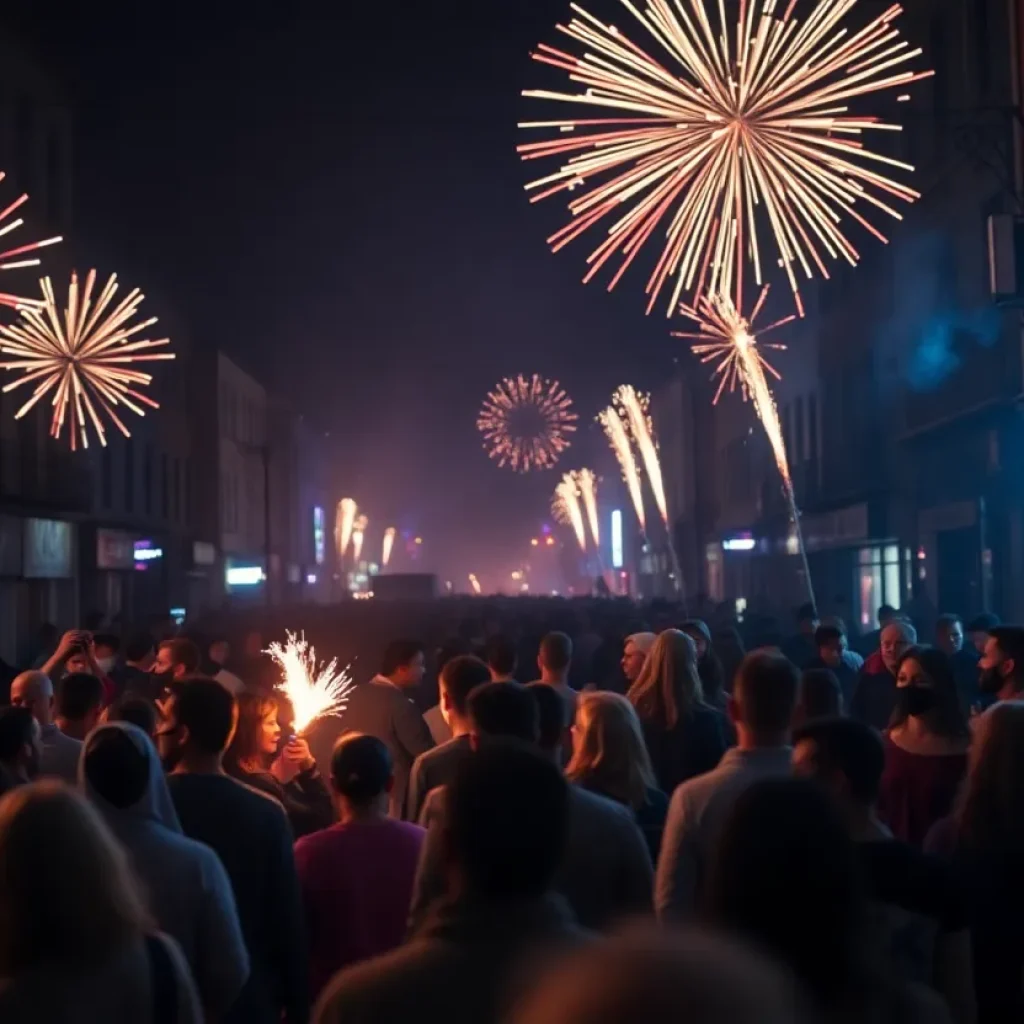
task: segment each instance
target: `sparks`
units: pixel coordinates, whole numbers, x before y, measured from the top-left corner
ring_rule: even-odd
[[[345,708],[353,684],[347,669],[337,672],[337,658],[325,666],[317,664],[314,649],[305,639],[304,634],[286,633],[286,644],[271,643],[265,653],[269,654],[282,670],[283,678],[278,687],[291,704],[293,712],[293,724],[296,733],[301,733],[314,722],[322,717],[336,714]]]
[[[579,57],[542,43],[532,59],[565,72],[582,91],[527,90],[527,97],[609,112],[609,117],[524,122],[519,128],[554,133],[554,138],[518,146],[522,160],[563,159],[561,168],[526,185],[533,202],[567,191],[576,193],[567,204],[573,219],[548,240],[555,252],[602,221],[607,235],[589,257],[588,282],[615,256],[619,265],[608,287],[613,288],[660,224],[663,246],[647,285],[650,312],[666,285],[670,285],[669,316],[683,296],[733,294],[740,305],[746,264],[760,286],[764,265],[778,261],[787,275],[798,312],[803,311],[797,277],[829,276],[826,260],[858,261],[859,255],[842,222],[847,217],[884,242],[885,237],[862,212],[866,206],[899,220],[902,216],[894,204],[914,202],[920,193],[884,175],[884,169],[912,172],[913,166],[870,150],[863,139],[866,132],[900,132],[901,126],[850,111],[850,103],[881,90],[905,86],[934,74],[907,68],[923,51],[910,48],[893,25],[903,8],[894,3],[858,31],[843,24],[857,0],[818,0],[802,23],[793,15],[798,0],[790,0],[780,16],[777,0],[741,0],[734,24],[720,1],[715,25],[704,0],[620,0],[663,52],[658,59],[574,3],[575,17],[557,29],[585,50]],[[770,250],[759,232],[758,221],[769,226]]]
[[[50,278],[41,281],[43,300],[39,305],[20,306],[20,319],[13,324],[0,326],[0,352],[17,358],[0,363],[0,368],[21,373],[19,377],[3,387],[4,394],[34,381],[32,395],[14,415],[22,419],[44,396],[52,395],[51,437],[59,438],[67,422],[71,449],[88,448],[90,423],[102,445],[107,445],[106,430],[100,414],[107,416],[127,438],[131,434],[114,407],[123,406],[139,416],[145,415],[143,407],[160,408],[156,401],[136,389],[151,384],[152,375],[129,367],[132,363],[173,360],[174,353],[152,351],[169,344],[169,338],[129,340],[157,322],[155,317],[129,326],[145,296],[134,288],[107,314],[118,287],[116,275],[111,276],[94,302],[95,270],[89,271],[81,294],[77,274],[72,272],[67,306],[62,321]]]
[[[612,405],[599,414],[598,419],[602,425],[619,462],[642,531],[646,533],[646,519],[639,470],[627,429],[617,409]]]
[[[572,526],[581,550],[586,552],[586,538],[583,514],[580,502],[581,493],[575,473],[570,472],[563,475],[562,481],[556,486],[552,507],[552,513],[555,519],[560,523]]]
[[[387,567],[391,558],[396,532],[396,527],[388,527],[385,531],[383,540],[382,551],[382,567]]]
[[[599,520],[597,504],[597,476],[589,469],[585,468],[576,472],[576,479],[583,501],[595,547],[600,550]]]
[[[366,530],[368,526],[368,518],[364,515],[359,515],[355,520],[353,527],[351,536],[353,549],[353,559],[357,565],[361,557],[362,550],[364,543]]]
[[[62,236],[55,236],[39,241],[25,244],[0,252],[0,270],[11,270],[39,266],[41,262],[40,257],[29,254],[63,241]],[[24,193],[0,211],[0,238],[24,225],[24,219],[20,216],[10,219],[29,199],[28,193]],[[0,305],[21,310],[25,307],[40,309],[44,307],[44,300],[17,296],[0,292]],[[0,182],[6,178],[5,172],[0,171]]]
[[[667,506],[659,455],[654,437],[653,428],[648,412],[649,396],[638,393],[631,385],[622,385],[615,393],[613,398],[620,411],[620,416],[628,422],[630,431],[642,459],[651,487],[659,513],[667,528],[669,523]]]
[[[477,427],[484,437],[484,447],[499,465],[524,473],[532,469],[549,469],[554,467],[561,455],[571,445],[570,435],[576,431],[577,414],[573,411],[571,399],[558,382],[544,379],[535,374],[531,377],[504,378],[488,395],[478,416]]]
[[[351,538],[358,506],[353,498],[343,498],[339,503],[336,511],[335,536],[339,558],[343,558]]]

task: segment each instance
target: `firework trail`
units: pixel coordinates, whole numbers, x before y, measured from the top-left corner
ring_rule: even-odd
[[[571,525],[578,541],[581,551],[586,551],[586,540],[584,520],[580,500],[580,491],[575,475],[571,472],[563,475],[562,481],[557,485],[552,508],[553,514],[558,522]]]
[[[357,504],[353,498],[343,498],[338,505],[336,514],[335,535],[339,558],[343,559],[352,536],[357,510]]]
[[[630,432],[640,454],[646,471],[660,516],[667,528],[669,520],[661,467],[656,443],[654,439],[652,423],[648,414],[648,396],[642,396],[630,385],[623,385],[614,393],[614,400],[629,425]]]
[[[576,480],[584,505],[596,549],[600,551],[599,520],[597,501],[597,479],[595,475],[590,469],[584,468],[576,472]]]
[[[382,549],[382,567],[387,567],[391,558],[396,532],[395,527],[388,527],[385,531]]]
[[[364,515],[359,515],[355,520],[352,531],[353,559],[357,565],[360,559],[365,538],[365,533],[368,526],[368,518]]]
[[[44,240],[20,245],[0,253],[0,271],[5,271],[37,266],[42,262],[38,256],[28,255],[46,247],[59,243],[63,240],[61,236],[55,236]],[[0,212],[0,238],[24,225],[24,220],[20,216],[12,220],[8,219],[29,200],[28,193],[24,193]],[[0,292],[0,305],[20,310],[25,307],[43,308],[44,300],[18,296]],[[0,171],[0,182],[6,178],[5,172]]]
[[[639,471],[627,429],[617,409],[612,404],[599,414],[598,419],[602,425],[619,462],[642,532],[646,533],[646,519]]]

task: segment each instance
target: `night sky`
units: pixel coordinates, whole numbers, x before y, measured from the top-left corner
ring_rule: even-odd
[[[517,119],[537,116],[539,105],[520,99],[520,90],[549,81],[527,55],[569,13],[567,0],[366,3],[148,4],[109,1],[96,5],[49,3],[14,19],[39,61],[61,77],[76,105],[76,252],[116,255],[118,273],[174,303],[197,345],[219,346],[265,382],[273,382],[337,442],[339,486],[359,500],[379,528],[393,520],[424,533],[431,567],[459,573],[514,558],[546,513],[555,475],[522,478],[491,466],[479,446],[474,417],[484,393],[500,375],[537,372],[559,378],[575,399],[585,429],[565,468],[592,461],[604,438],[589,423],[614,386],[627,381],[647,386],[664,377],[677,350],[662,318],[644,319],[643,273],[631,273],[612,297],[599,284],[581,285],[587,240],[554,257],[543,240],[565,220],[559,199],[531,208],[522,189],[530,171],[515,154]],[[594,12],[606,12],[612,0],[594,0]]]

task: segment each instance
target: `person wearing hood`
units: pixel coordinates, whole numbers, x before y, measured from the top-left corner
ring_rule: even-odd
[[[683,623],[681,630],[692,638],[697,648],[697,668],[705,700],[711,706],[724,710],[726,701],[724,671],[720,660],[714,650],[711,632],[704,620],[694,619]]]
[[[149,898],[150,909],[160,929],[178,943],[191,970],[206,1015],[219,1020],[235,1003],[249,975],[249,963],[230,882],[218,856],[208,847],[184,836],[155,747],[141,729],[122,721],[100,725],[85,741],[80,764],[80,785],[124,848]]]

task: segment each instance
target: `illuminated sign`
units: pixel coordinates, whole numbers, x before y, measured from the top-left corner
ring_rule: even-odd
[[[186,608],[182,607],[174,607],[169,610],[169,615],[176,625],[181,625],[184,623],[186,616]]]
[[[735,552],[746,552],[753,551],[757,546],[757,541],[749,534],[741,534],[725,539],[722,544],[723,550]]]
[[[315,561],[318,566],[324,563],[325,554],[324,509],[318,506],[313,509],[313,521],[314,543]]]
[[[146,562],[160,559],[164,556],[162,548],[154,547],[151,541],[147,540],[141,540],[134,543],[134,558],[135,562]]]
[[[611,518],[611,547],[612,567],[618,569],[624,565],[623,554],[623,518],[621,510],[616,509],[612,511]]]
[[[306,581],[308,585],[313,585],[317,583],[317,575],[314,573],[307,573],[306,577]]]
[[[226,582],[229,587],[242,587],[260,585],[266,577],[261,566],[235,566],[226,568]]]

